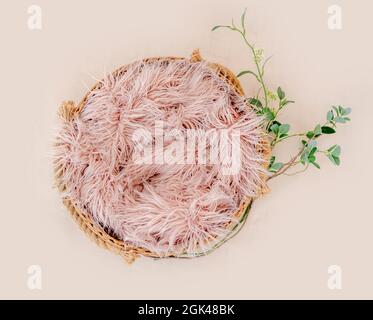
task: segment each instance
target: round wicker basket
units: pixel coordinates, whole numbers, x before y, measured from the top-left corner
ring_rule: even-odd
[[[109,230],[107,230],[94,221],[90,215],[78,209],[69,198],[65,197],[62,201],[71,215],[83,231],[100,246],[110,250],[122,256],[126,262],[131,263],[139,256],[143,256],[155,258],[165,258],[159,256],[155,253],[143,248],[131,245],[119,239]],[[207,252],[199,253],[196,252],[193,256],[187,255],[178,256],[170,255],[166,257],[184,258],[188,258],[200,256],[208,254],[234,236],[241,228],[246,220],[254,198],[247,198],[242,201],[240,208],[235,214],[239,222],[234,224],[232,223],[226,226],[230,231],[229,235],[223,239]],[[244,96],[244,92],[240,83],[236,76],[228,68],[216,63],[208,63],[209,67],[223,79],[229,83],[239,95]],[[71,101],[64,101],[59,110],[59,116],[66,120],[70,121],[79,114],[84,107],[87,101],[89,93],[87,93],[78,105]],[[262,153],[267,161],[270,154],[270,147],[265,135],[263,133],[263,143],[258,148],[258,152]],[[55,177],[56,185],[61,192],[65,191],[65,186],[60,179],[61,175],[59,168],[55,163]],[[148,58],[143,60],[144,64],[162,60],[173,60],[186,59],[179,57],[156,57],[154,58]],[[202,60],[199,50],[195,50],[189,60],[193,62],[198,62]],[[114,77],[121,75],[126,69],[126,65],[113,72]],[[268,191],[267,187],[263,186],[258,194],[260,196]],[[99,81],[91,90],[97,89],[101,84]],[[268,166],[268,160],[264,165]]]

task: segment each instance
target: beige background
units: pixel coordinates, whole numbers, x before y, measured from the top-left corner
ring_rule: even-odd
[[[339,0],[298,1],[294,0],[198,1],[143,1],[71,1],[17,1],[3,0],[0,5],[1,67],[1,169],[0,298],[310,298],[373,298],[373,231],[372,192],[371,187],[373,155],[371,142],[373,51],[371,36],[373,3],[369,0],[343,1]],[[274,88],[280,84],[297,104],[290,107],[283,119],[296,124],[295,130],[305,130],[323,120],[331,103],[353,107],[353,122],[339,130],[338,135],[321,140],[322,145],[341,143],[343,151],[341,168],[336,168],[326,159],[321,159],[322,170],[312,169],[302,175],[280,178],[270,183],[272,192],[256,203],[247,224],[239,235],[209,257],[191,260],[155,260],[140,258],[133,266],[127,266],[120,257],[97,247],[83,235],[68,215],[53,185],[50,151],[57,120],[56,112],[61,100],[68,99],[79,100],[90,86],[107,71],[142,57],[162,55],[188,56],[194,48],[200,48],[204,58],[224,64],[236,72],[246,67],[248,62],[247,53],[238,36],[226,31],[210,32],[212,25],[229,23],[232,16],[238,20],[244,7],[248,7],[247,24],[250,39],[274,57],[267,73],[268,83]],[[33,32],[27,28],[27,7],[32,4],[39,4],[43,11],[43,30]],[[327,7],[332,4],[341,4],[343,11],[343,30],[332,31],[327,28]],[[43,290],[31,292],[26,285],[28,265],[39,264],[43,272]],[[327,267],[334,263],[343,268],[343,290],[330,291],[327,286]],[[296,147],[290,143],[278,150],[278,155],[288,155]],[[253,82],[247,78],[243,83],[248,94],[253,92]]]

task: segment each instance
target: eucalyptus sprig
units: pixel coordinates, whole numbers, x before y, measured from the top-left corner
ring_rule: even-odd
[[[290,138],[297,137],[300,143],[300,147],[297,153],[291,157],[289,161],[285,163],[277,161],[275,156],[272,156],[269,162],[268,170],[271,174],[268,179],[284,174],[290,169],[298,165],[302,165],[303,169],[298,172],[303,172],[311,165],[319,169],[321,168],[317,158],[321,154],[325,155],[334,165],[340,165],[341,146],[335,144],[326,150],[322,150],[318,148],[317,140],[320,136],[335,134],[337,129],[337,124],[344,124],[351,120],[348,116],[351,112],[351,108],[345,108],[341,106],[332,106],[327,113],[325,122],[318,124],[311,130],[304,132],[291,132],[291,124],[283,123],[278,119],[285,107],[296,102],[287,98],[285,91],[279,86],[275,92],[270,91],[264,80],[265,69],[271,57],[265,58],[263,49],[258,48],[248,40],[245,26],[246,8],[240,18],[240,25],[238,28],[233,20],[230,25],[218,25],[211,29],[213,31],[222,28],[238,33],[240,35],[248,49],[255,66],[255,70],[244,70],[238,73],[236,77],[241,77],[247,75],[252,75],[259,85],[258,93],[253,97],[248,97],[245,102],[257,111],[256,112],[265,119],[265,128],[271,138],[270,144],[273,148],[279,143]]]

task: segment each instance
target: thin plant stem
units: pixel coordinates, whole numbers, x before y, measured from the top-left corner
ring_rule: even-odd
[[[250,44],[246,37],[246,33],[244,29],[244,31],[242,31],[236,28],[233,28],[233,30],[239,32],[241,35],[245,43],[250,49],[254,57],[254,61],[257,71],[257,77],[260,84],[263,90],[263,93],[265,101],[265,107],[268,107],[268,99],[266,86],[263,77],[263,73],[262,69],[259,64],[257,57],[256,59],[256,54],[254,46]]]
[[[282,141],[290,138],[295,137],[306,136],[306,133],[296,133],[294,134],[288,135],[282,138],[276,140],[276,139],[273,140],[271,144],[273,146]]]
[[[284,173],[290,169],[292,167],[297,164],[297,160],[301,155],[303,152],[305,148],[304,146],[303,148],[301,148],[299,152],[288,162],[278,171],[269,177],[267,180],[270,180]]]
[[[287,176],[293,176],[304,172],[308,169],[309,165],[310,164],[308,164],[304,166],[304,168],[295,172],[289,173],[284,172],[286,173],[282,173]],[[296,163],[298,164],[301,162]],[[293,168],[295,166],[294,164]]]

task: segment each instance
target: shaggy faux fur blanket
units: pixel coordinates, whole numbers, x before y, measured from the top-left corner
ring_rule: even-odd
[[[99,87],[91,91],[82,111],[72,120],[64,120],[58,135],[55,157],[65,187],[64,196],[70,198],[77,207],[91,216],[101,226],[109,229],[120,239],[130,244],[150,250],[160,255],[176,254],[192,254],[208,250],[213,243],[225,237],[229,231],[228,226],[236,222],[235,215],[243,200],[256,196],[263,184],[264,156],[258,151],[263,138],[260,118],[248,108],[243,98],[211,69],[206,62],[192,62],[186,59],[154,61],[150,63],[136,62],[127,66],[125,72],[106,76]],[[227,161],[213,161],[213,151],[216,157],[225,152]],[[229,144],[216,143],[224,133]]]

